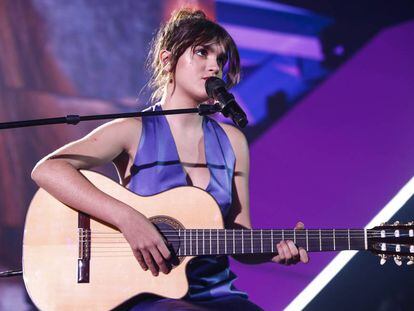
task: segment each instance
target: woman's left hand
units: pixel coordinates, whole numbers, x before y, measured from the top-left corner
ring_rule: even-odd
[[[278,255],[272,258],[272,261],[285,265],[296,264],[300,261],[304,263],[308,263],[309,259],[308,255],[305,249],[301,247],[298,248],[294,243],[290,240],[285,241],[283,240],[276,245],[278,253]],[[299,230],[304,229],[304,225],[302,222],[298,222],[294,229]]]

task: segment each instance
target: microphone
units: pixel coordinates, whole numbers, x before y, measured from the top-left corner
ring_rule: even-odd
[[[246,126],[248,122],[246,115],[239,105],[237,103],[233,95],[226,90],[224,81],[216,77],[210,77],[206,80],[205,87],[208,96],[219,102],[221,109],[222,114],[226,117],[230,117],[236,125],[242,128]]]

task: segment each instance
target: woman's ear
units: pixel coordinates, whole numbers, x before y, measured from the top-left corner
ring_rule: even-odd
[[[171,60],[171,52],[166,50],[162,50],[160,53],[160,60],[163,70],[164,73],[170,73],[172,68],[171,67],[170,58]]]

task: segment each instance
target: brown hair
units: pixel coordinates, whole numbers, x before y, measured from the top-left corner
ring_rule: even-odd
[[[193,49],[197,46],[216,43],[222,46],[225,51],[225,57],[220,64],[225,72],[222,74],[228,89],[237,84],[240,79],[240,60],[238,51],[234,41],[225,29],[216,23],[208,19],[203,11],[185,8],[174,12],[169,20],[164,26],[160,28],[157,34],[152,41],[151,48],[148,59],[148,64],[152,74],[148,85],[154,90],[150,100],[154,101],[159,100],[162,96],[163,88],[169,80],[169,75],[164,72],[163,65],[158,56],[163,49],[171,52],[170,60],[171,72],[174,76],[179,57],[190,47]]]

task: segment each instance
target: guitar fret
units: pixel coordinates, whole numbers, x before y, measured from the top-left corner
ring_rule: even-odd
[[[205,255],[205,229],[203,229],[203,237],[202,241],[203,247],[203,255]]]
[[[217,254],[221,253],[219,251],[219,230],[216,229],[217,235]]]
[[[333,249],[336,250],[335,235],[335,229],[333,229]]]
[[[252,255],[253,253],[253,230],[250,230],[250,244]]]
[[[369,249],[368,248],[367,235],[367,231],[368,230],[364,229],[364,236],[365,250]]]
[[[322,251],[322,246],[321,233],[321,229],[319,229],[319,239],[320,247],[320,251]]]
[[[243,255],[244,253],[244,241],[243,228],[241,231],[241,237],[242,247],[242,251],[241,251]]]
[[[308,233],[308,229],[306,229],[306,250],[309,251],[309,244]]]
[[[236,244],[234,234],[234,228],[233,230],[233,254],[236,254]]]
[[[261,253],[263,253],[263,233],[261,228],[260,232],[261,236]]]
[[[198,229],[196,229],[196,254],[199,255],[198,248]]]
[[[352,249],[351,248],[350,243],[350,229],[348,229],[348,250]]]
[[[179,241],[181,241],[181,231],[182,230],[178,229]],[[182,255],[181,254],[181,244],[180,247],[178,249],[178,256]]]
[[[296,230],[295,228],[293,232],[294,236],[294,244],[296,244]]]
[[[274,250],[274,246],[273,243],[274,245],[273,240],[273,230],[271,230],[271,251],[273,254]]]
[[[186,230],[184,230],[184,255],[187,255],[186,246]]]
[[[209,235],[210,243],[210,256],[212,254],[212,250],[211,235],[211,229],[209,230],[210,236]]]
[[[192,230],[191,229],[189,230],[190,236],[190,246],[189,244],[190,248],[190,254],[191,256],[193,252],[192,251]]]
[[[224,234],[225,248],[225,254],[227,254],[227,231],[228,230],[224,229]]]

